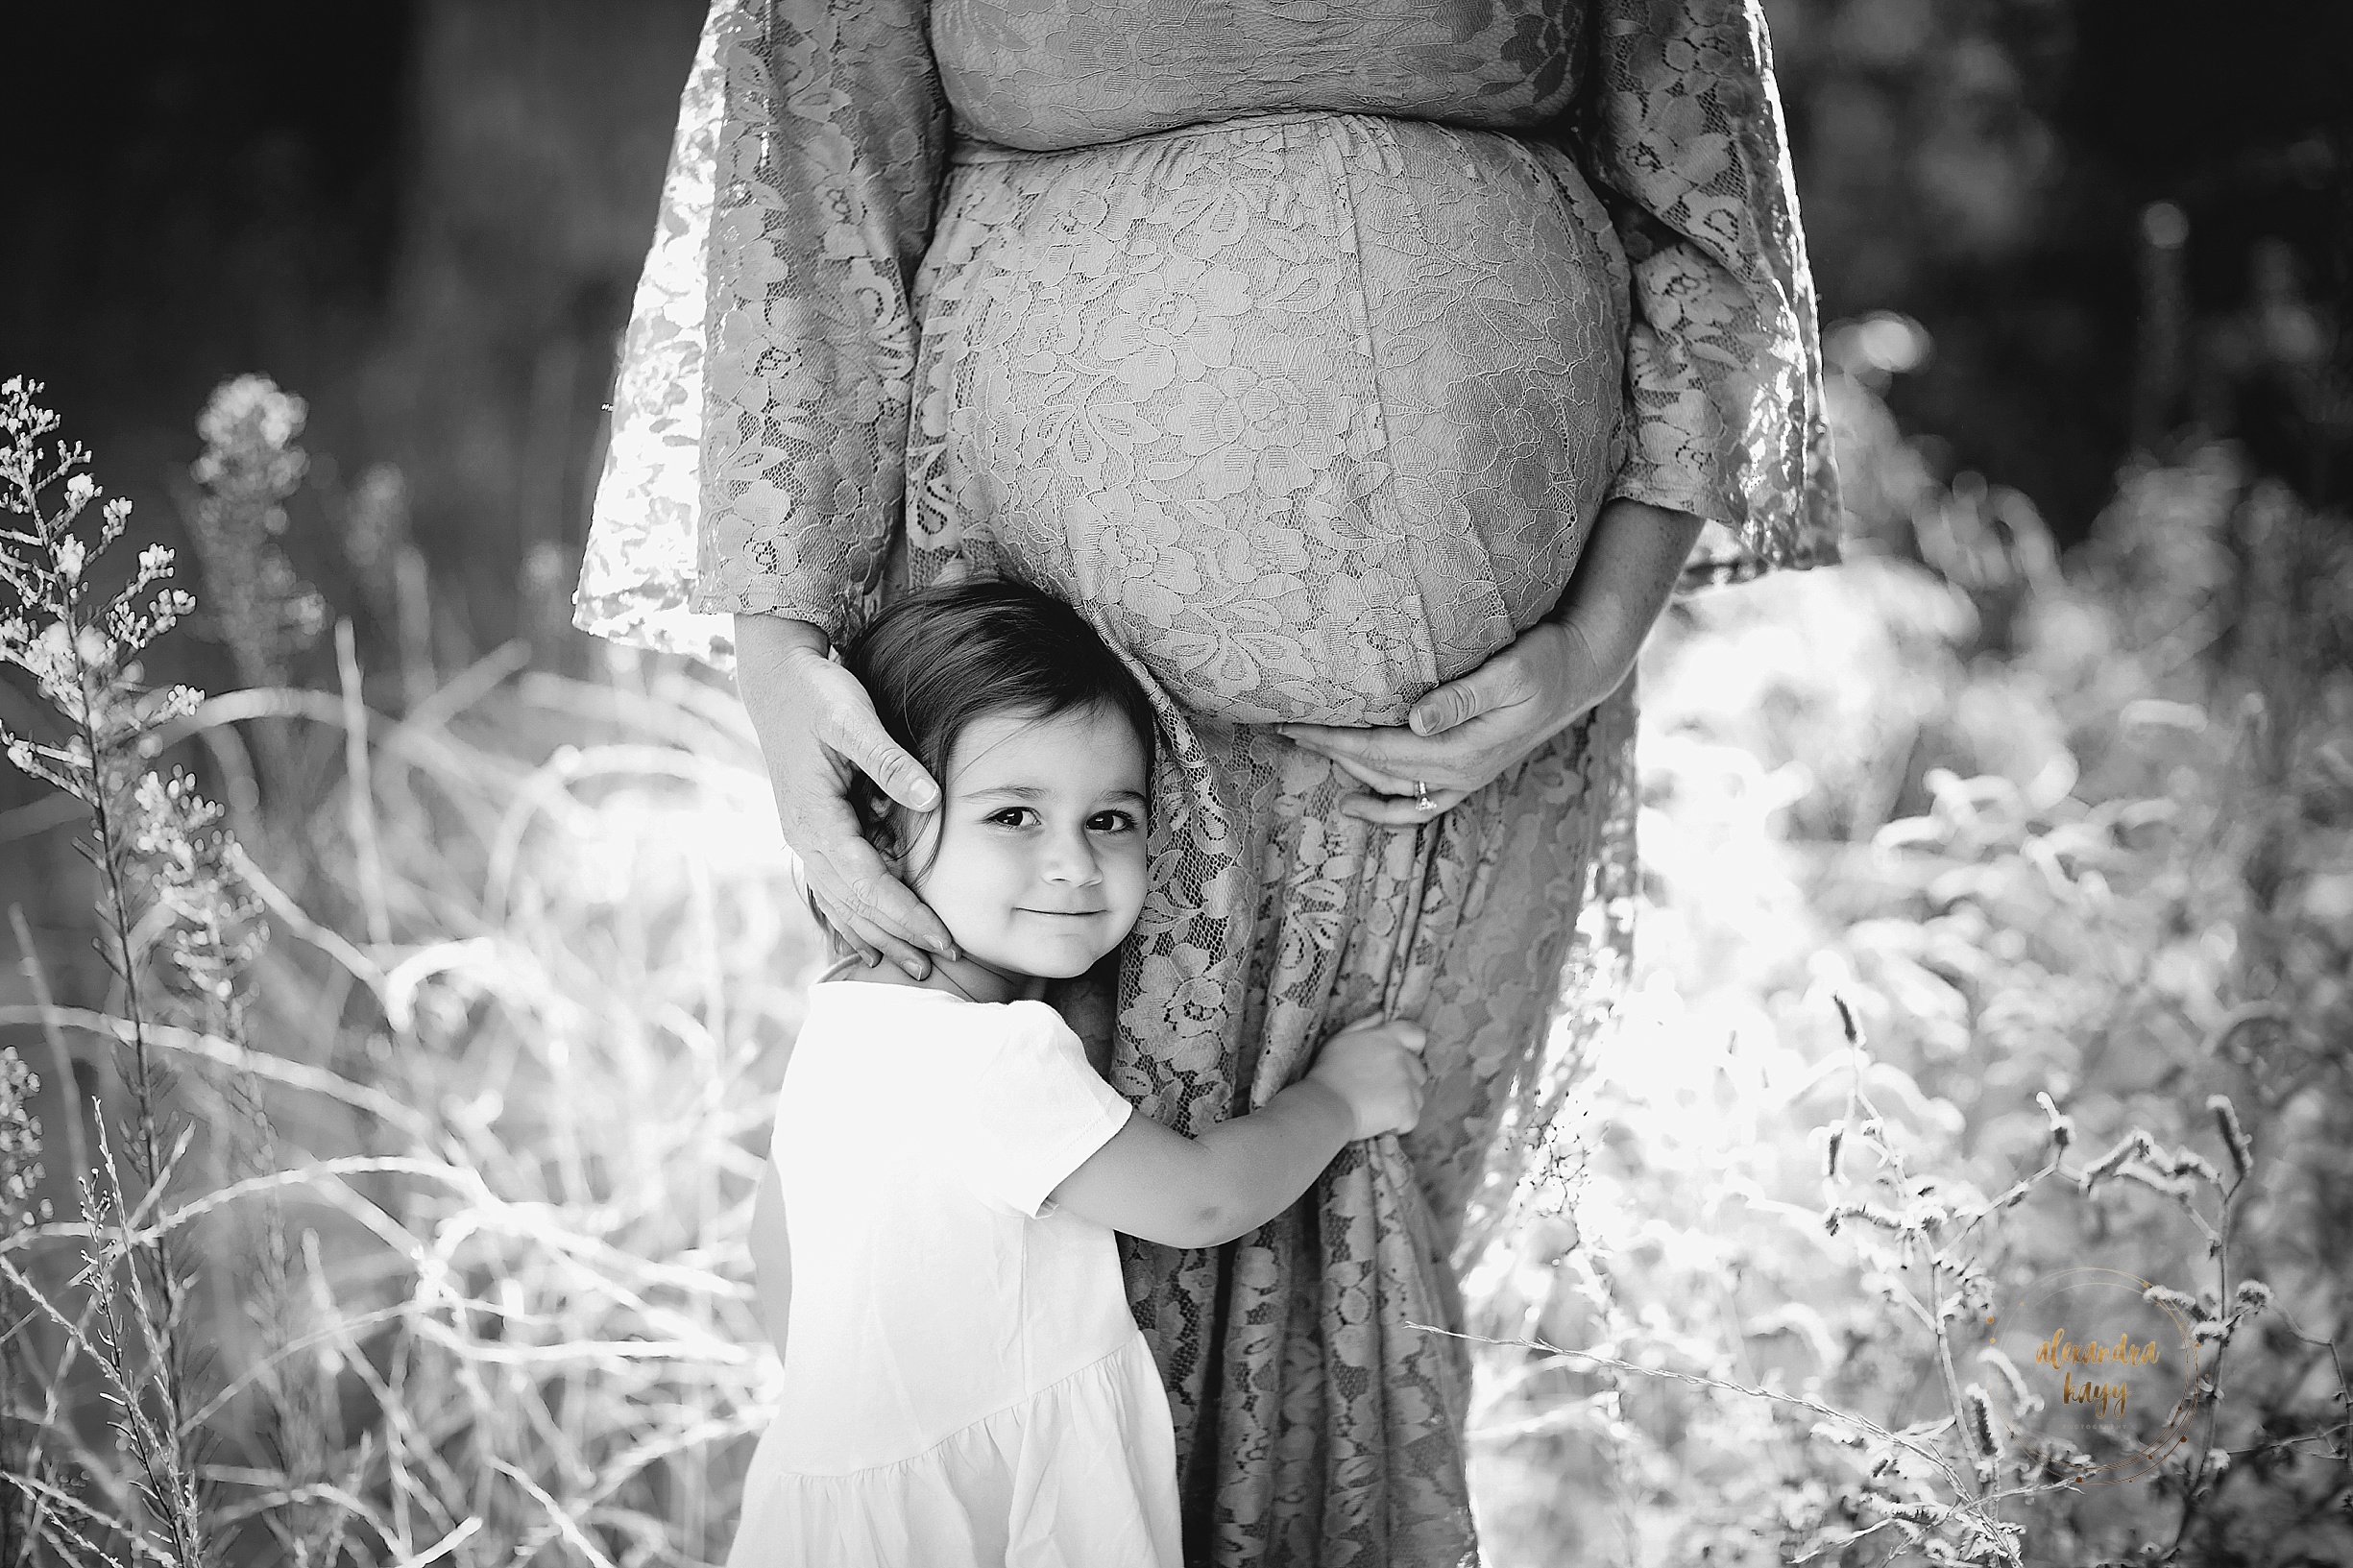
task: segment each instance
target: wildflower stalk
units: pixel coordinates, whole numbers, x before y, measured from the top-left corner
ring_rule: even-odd
[[[1964,1437],[1963,1448],[1972,1459],[1976,1493],[1981,1498],[1991,1484],[1993,1470],[1991,1462],[1996,1451],[1989,1438],[1981,1447],[1976,1437],[1978,1429],[1974,1417],[1976,1413],[1961,1384],[1953,1361],[1948,1324],[1950,1320],[1940,1276],[1940,1262],[1933,1245],[1923,1245],[1928,1279],[1928,1316],[1938,1367],[1950,1408]]]
[[[1993,1452],[1973,1440],[1972,1409],[1953,1362],[1949,1325],[1970,1277],[1966,1266],[1954,1266],[1951,1245],[1940,1247],[1933,1234],[1952,1218],[1940,1205],[1919,1201],[1896,1218],[1898,1242],[1908,1252],[1916,1248],[1928,1267],[1928,1300],[1925,1306],[1905,1292],[1905,1301],[1928,1329],[1932,1340],[1936,1366],[1953,1424],[1962,1435],[1962,1448],[1970,1459],[1976,1495],[1982,1499],[1994,1482]],[[1868,1054],[1861,1027],[1845,999],[1833,996],[1844,1040],[1853,1062],[1845,1122],[1859,1122],[1863,1142],[1880,1160],[1888,1181],[1898,1193],[1910,1193],[1902,1153],[1884,1138],[1884,1120],[1863,1086]],[[1944,1287],[1944,1273],[1951,1272],[1960,1292],[1949,1298]]]
[[[181,775],[165,785],[145,770],[140,749],[158,727],[193,711],[197,694],[182,687],[153,693],[142,686],[136,657],[194,608],[187,593],[162,585],[172,572],[172,552],[156,545],[141,551],[128,584],[109,596],[94,590],[90,568],[126,532],[131,506],[117,497],[99,506],[94,548],[76,526],[101,494],[85,471],[89,454],[76,444],[42,445],[59,428],[56,415],[35,403],[39,385],[13,378],[0,385],[0,509],[12,520],[0,528],[0,577],[16,600],[0,625],[0,658],[26,669],[68,726],[62,745],[0,733],[11,761],[80,801],[92,816],[88,856],[99,873],[100,948],[121,982],[121,1072],[129,1096],[126,1162],[139,1184],[138,1214],[158,1206],[189,1130],[169,1111],[170,1073],[158,1058],[143,952],[134,934],[142,869],[178,928],[206,903],[197,834],[216,816]],[[118,1241],[92,1253],[82,1278],[90,1288],[124,1447],[138,1471],[149,1512],[161,1521],[172,1561],[190,1568],[208,1559],[197,1487],[196,1437],[180,1428],[192,1372],[186,1337],[187,1279],[175,1240],[135,1236],[135,1214],[101,1122],[102,1189],[79,1171],[93,1239],[115,1220]],[[171,952],[181,963],[211,938],[180,932]],[[190,970],[187,976],[220,995],[227,978]],[[123,1525],[135,1543],[146,1532]]]
[[[242,374],[217,386],[196,423],[206,447],[189,472],[196,491],[182,495],[182,507],[205,574],[209,612],[248,688],[270,688],[287,684],[291,662],[316,639],[326,623],[325,603],[314,588],[301,580],[277,542],[287,528],[286,504],[303,485],[310,461],[299,441],[308,416],[304,400],[283,392],[267,376]]]
[[[106,955],[124,982],[124,1017],[130,1026],[125,1077],[133,1104],[133,1170],[150,1185],[162,1168],[159,1135],[162,1078],[148,1038],[148,1010],[138,979],[128,870],[131,854],[125,805],[137,739],[164,716],[155,705],[139,705],[134,674],[121,665],[193,607],[186,594],[165,589],[142,613],[138,597],[170,573],[170,552],[152,547],[143,553],[132,585],[93,611],[86,569],[92,558],[119,539],[130,515],[129,503],[115,499],[105,504],[98,551],[90,551],[74,530],[75,521],[99,493],[81,470],[88,459],[81,447],[60,445],[50,471],[41,471],[38,441],[58,427],[55,416],[31,404],[37,388],[13,379],[0,387],[0,430],[11,442],[0,462],[9,511],[29,520],[33,531],[9,530],[7,557],[6,574],[22,603],[53,617],[36,645],[30,625],[18,615],[0,628],[0,653],[32,672],[73,727],[72,740],[62,752],[7,736],[11,760],[65,789],[92,813],[93,859],[100,872],[100,913],[111,941]],[[169,1267],[156,1268],[155,1284],[166,1313],[177,1310],[180,1291]],[[53,513],[43,505],[42,490],[63,479],[65,505]],[[182,688],[166,694],[161,710],[192,709],[194,694]]]
[[[2226,1186],[2213,1172],[2208,1175],[2220,1190],[2220,1208],[2216,1224],[2207,1231],[2218,1272],[2220,1310],[2227,1314],[2215,1341],[2214,1363],[2201,1377],[2194,1395],[2207,1407],[2195,1460],[2189,1466],[2183,1484],[2182,1505],[2175,1534],[2164,1556],[2170,1562],[2184,1550],[2207,1486],[2220,1415],[2222,1366],[2236,1324],[2269,1302],[2268,1289],[2250,1281],[2237,1288],[2243,1292],[2253,1284],[2257,1292],[2244,1307],[2235,1302],[2230,1275],[2230,1242],[2236,1196],[2254,1172],[2252,1148],[2229,1097],[2218,1094],[2207,1098],[2208,1109],[2214,1114],[2234,1174]]]
[[[171,1301],[151,1301],[147,1275],[152,1272],[173,1282],[172,1254],[160,1242],[143,1244],[135,1239],[136,1223],[164,1186],[162,1180],[148,1182],[149,1200],[133,1212],[102,1123],[99,1142],[104,1186],[84,1179],[84,1215],[95,1233],[112,1225],[116,1239],[89,1262],[101,1321],[98,1341],[109,1371],[109,1386],[117,1412],[116,1432],[137,1463],[140,1492],[151,1516],[161,1521],[175,1563],[189,1568],[209,1560],[196,1479],[198,1465],[182,1435],[184,1380],[179,1374],[183,1352],[175,1333],[181,1321]],[[185,1151],[190,1129],[182,1128],[169,1159],[174,1166]],[[133,1327],[137,1333],[137,1356],[126,1345]],[[131,1310],[128,1327],[122,1311],[126,1297]],[[123,1286],[113,1284],[118,1267]]]

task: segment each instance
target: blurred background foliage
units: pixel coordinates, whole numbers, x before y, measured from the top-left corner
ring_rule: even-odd
[[[2077,1128],[2073,1172],[2130,1132],[2230,1172],[2206,1097],[2230,1096],[2255,1142],[2256,1176],[2224,1210],[2186,1166],[2098,1187],[2053,1180],[1981,1228],[1966,1259],[1999,1291],[2089,1256],[2195,1294],[2218,1284],[2196,1222],[2233,1217],[2229,1280],[2268,1283],[2206,1441],[2148,1481],[2011,1502],[2028,1561],[2341,1562],[2353,1556],[2341,1374],[2353,1224],[2353,695],[2345,286],[2353,262],[2353,140],[2336,76],[2353,53],[2353,7],[2258,0],[2217,13],[2180,0],[1769,0],[1821,305],[1853,564],[1681,604],[1646,656],[1641,975],[1626,1022],[1588,1074],[1561,1192],[1476,1276],[1484,1331],[1808,1396],[1968,1457],[1885,1238],[1821,1222],[1873,1179],[1864,1123],[1966,1211],[2045,1161],[2044,1092]],[[612,365],[701,7],[689,0],[402,0],[342,15],[255,0],[221,11],[144,4],[12,21],[9,243],[0,249],[0,374],[35,376],[134,512],[129,543],[172,543],[200,612],[151,662],[219,695],[161,737],[223,803],[272,939],[250,958],[240,1054],[170,1044],[200,1128],[182,1194],[332,1156],[395,1162],[308,1180],[259,1230],[195,1231],[259,1272],[206,1275],[187,1328],[211,1353],[205,1507],[223,1560],[400,1561],[445,1541],[450,1560],[714,1561],[764,1387],[740,1235],[765,1111],[811,949],[764,843],[758,760],[725,691],[691,672],[603,652],[566,625]],[[1937,1477],[1828,1441],[1784,1405],[1500,1345],[1483,1354],[1479,1494],[1494,1563],[1779,1560],[1877,1524],[1847,1560],[2000,1560]],[[0,882],[60,1006],[120,1012],[127,983],[89,947],[96,879],[70,851],[81,808],[0,769]],[[0,1039],[42,1074],[48,1196],[67,1216],[89,1152],[63,1081],[121,1108],[127,1087],[96,1024],[46,1037],[16,1010]],[[141,1517],[86,1363],[43,1385],[93,1499]],[[57,721],[11,672],[0,726],[52,739]],[[1824,1177],[1829,1126],[1846,1128],[1849,1169]],[[0,1009],[40,1000],[12,964]],[[32,1329],[9,1352],[61,1353]]]

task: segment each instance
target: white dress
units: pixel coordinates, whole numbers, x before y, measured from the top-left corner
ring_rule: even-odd
[[[1079,1039],[1042,1002],[978,1004],[935,991],[854,981],[815,984],[780,1096],[771,1156],[780,1173],[792,1263],[781,1411],[754,1455],[728,1568],[1172,1568],[1180,1563],[1172,1418],[1155,1364],[1128,1311],[1111,1231],[1047,1203],[1047,1194],[1123,1126],[1132,1107],[1091,1069]]]

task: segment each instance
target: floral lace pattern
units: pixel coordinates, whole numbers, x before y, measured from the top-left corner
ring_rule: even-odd
[[[1615,465],[1625,278],[1606,214],[1565,155],[1504,135],[1378,117],[1287,113],[1047,155],[963,146],[955,157],[914,305],[923,326],[908,446],[908,538],[913,573],[952,559],[1022,575],[1091,609],[1189,712],[1249,722],[1397,723],[1419,694],[1481,663],[1549,611],[1565,587]]]
[[[1431,1029],[1432,1095],[1417,1133],[1352,1147],[1283,1218],[1222,1249],[1126,1248],[1130,1299],[1169,1380],[1184,1467],[1188,1557],[1201,1563],[1463,1564],[1474,1556],[1461,1451],[1466,1365],[1454,1343],[1409,1326],[1459,1322],[1454,1271],[1497,1229],[1554,1148],[1550,1119],[1623,975],[1633,862],[1632,694],[1624,692],[1433,825],[1378,831],[1336,813],[1346,781],[1263,727],[1271,719],[1393,723],[1421,691],[1484,661],[1550,609],[1605,501],[1623,495],[1710,519],[1686,586],[1836,558],[1809,281],[1764,33],[1752,0],[1375,0],[1346,8],[1259,0],[714,0],[626,352],[577,618],[593,632],[723,658],[727,612],[786,614],[846,636],[893,586],[970,569],[1030,576],[1080,606],[1134,662],[1163,715],[1152,897],[1116,985],[1065,1001],[1109,1052],[1116,1086],[1171,1125],[1194,1128],[1265,1101],[1339,1025],[1372,1011],[1412,1014]]]
[[[688,607],[694,582],[705,350],[705,310],[714,176],[722,87],[717,48],[721,30],[706,29],[686,86],[655,234],[639,283],[619,357],[604,471],[596,495],[573,609],[577,625],[618,641],[721,661],[732,657],[731,616]]]

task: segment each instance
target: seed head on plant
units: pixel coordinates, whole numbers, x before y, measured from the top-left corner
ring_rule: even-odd
[[[2001,1451],[1988,1395],[1982,1385],[1972,1383],[1964,1389],[1963,1408],[1967,1430],[1977,1456],[1986,1459],[1994,1458]]]
[[[200,794],[193,777],[177,767],[167,775],[144,773],[133,791],[133,848],[138,855],[156,904],[171,917],[164,947],[179,981],[217,1011],[235,1007],[244,976],[268,936],[259,901],[229,862],[229,838],[221,828],[222,808]]]
[[[2023,1413],[2029,1413],[2043,1407],[2044,1401],[2030,1389],[2019,1368],[1999,1346],[1989,1344],[1979,1350],[1977,1360],[2001,1381],[2013,1411]]]
[[[182,509],[204,570],[210,612],[249,685],[283,685],[291,659],[314,641],[327,620],[324,600],[298,575],[278,543],[287,527],[286,502],[299,489],[308,469],[308,456],[297,443],[307,418],[306,404],[264,375],[240,375],[217,386],[196,424],[206,447],[189,470],[198,492],[182,497]]]
[[[1825,1216],[1826,1229],[1835,1235],[1843,1221],[1849,1218],[1859,1218],[1888,1233],[1900,1233],[1906,1229],[1905,1221],[1899,1216],[1878,1204],[1858,1201],[1837,1205]]]
[[[2237,1178],[2243,1182],[2252,1170],[2251,1145],[2242,1126],[2234,1105],[2226,1095],[2218,1094],[2208,1098],[2207,1107],[2214,1116]]]
[[[2136,1128],[2128,1133],[2082,1173],[2082,1184],[2087,1192],[2102,1180],[2117,1173],[2128,1160],[2148,1154],[2154,1147],[2153,1140],[2146,1130]]]
[[[353,575],[375,613],[386,625],[396,624],[399,617],[398,562],[401,552],[410,548],[407,484],[399,469],[380,463],[363,470],[346,501],[342,540]]]
[[[2048,1091],[2038,1091],[2035,1098],[2047,1116],[2050,1137],[2055,1151],[2064,1152],[2074,1141],[2074,1127],[2073,1120],[2059,1111],[2052,1098]]]
[[[2171,1173],[2176,1176],[2193,1175],[2217,1186],[2220,1186],[2220,1177],[2213,1166],[2193,1150],[2185,1148],[2175,1151],[2171,1161]]]
[[[2136,1182],[2163,1195],[2178,1199],[2188,1196],[2188,1191],[2179,1180],[2163,1170],[2149,1164],[2138,1161],[2127,1161],[2113,1173],[2123,1178]]]

